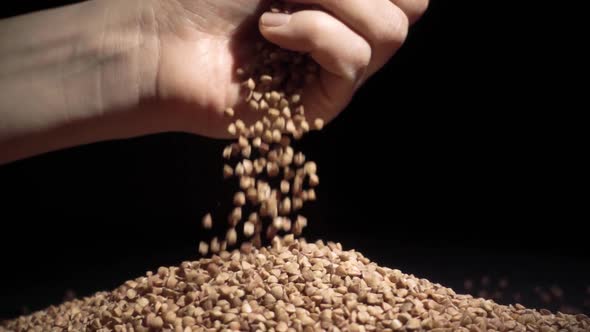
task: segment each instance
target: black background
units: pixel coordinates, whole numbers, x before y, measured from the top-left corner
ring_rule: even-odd
[[[493,289],[500,278],[507,277],[512,284],[499,302],[513,302],[512,293],[521,292],[523,304],[558,309],[563,303],[590,312],[583,302],[590,279],[587,223],[587,185],[584,158],[588,150],[581,147],[577,120],[568,111],[579,110],[563,80],[557,78],[572,61],[560,45],[566,38],[555,31],[558,7],[543,8],[542,2],[501,3],[485,1],[433,0],[426,16],[412,29],[406,45],[380,73],[367,83],[344,113],[323,131],[308,136],[299,146],[319,164],[321,179],[319,202],[307,210],[311,223],[305,236],[342,242],[345,247],[357,249],[379,263],[462,290],[464,278],[474,279],[478,288],[482,277],[490,276]],[[220,153],[225,143],[185,134],[167,134],[124,141],[101,143],[48,154],[0,167],[0,317],[12,317],[24,310],[34,310],[60,302],[67,289],[81,296],[108,289],[158,266],[197,258],[196,247],[200,239],[209,237],[199,229],[200,217],[218,205],[222,194]],[[542,304],[536,293],[556,284],[566,291],[564,300]],[[42,8],[34,1],[22,1],[3,12],[8,16]],[[46,6],[61,5],[66,1],[45,1]]]

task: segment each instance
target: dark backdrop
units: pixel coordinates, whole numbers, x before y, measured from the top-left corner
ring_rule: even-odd
[[[503,277],[510,283],[496,299],[503,303],[519,300],[526,305],[556,309],[567,305],[589,313],[588,233],[581,225],[588,220],[584,156],[587,152],[578,142],[576,121],[567,114],[575,106],[563,81],[557,77],[572,59],[558,56],[561,38],[554,28],[559,8],[543,6],[541,2],[523,1],[519,5],[486,1],[433,0],[426,16],[411,32],[406,45],[392,61],[361,90],[348,109],[322,132],[308,136],[300,147],[319,164],[321,179],[319,202],[307,210],[311,223],[306,236],[342,242],[346,248],[355,248],[376,261],[453,287],[463,293],[465,279],[474,280],[473,294],[492,295]],[[60,302],[68,289],[80,296],[112,287],[158,266],[197,258],[196,245],[205,235],[198,230],[200,217],[218,204],[222,190],[220,153],[225,143],[184,134],[167,134],[124,141],[106,142],[48,154],[0,167],[0,317],[9,317]],[[18,1],[18,5],[3,8],[4,17],[41,8],[35,1]],[[63,1],[44,1],[47,7],[67,3]],[[558,299],[559,289],[565,291],[565,298]]]

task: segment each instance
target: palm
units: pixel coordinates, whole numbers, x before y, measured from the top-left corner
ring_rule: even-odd
[[[249,60],[243,51],[248,49],[252,38],[257,36],[257,18],[266,1],[262,0],[246,1],[224,0],[185,0],[180,2],[170,1],[169,8],[164,9],[160,21],[160,44],[158,83],[158,102],[165,103],[166,112],[174,112],[186,126],[184,129],[215,137],[224,136],[227,123],[223,118],[221,112],[225,107],[238,105],[239,96],[239,84],[236,80],[235,69]],[[195,114],[195,112],[206,112],[205,116]]]

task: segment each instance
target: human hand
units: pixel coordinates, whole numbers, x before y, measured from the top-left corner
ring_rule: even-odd
[[[240,105],[240,85],[235,76],[235,69],[252,60],[247,50],[252,48],[259,30],[266,39],[286,49],[308,53],[322,68],[318,79],[304,88],[303,95],[307,114],[312,118],[321,117],[327,120],[333,119],[348,103],[359,86],[384,65],[403,43],[406,37],[409,24],[417,19],[427,7],[428,0],[286,0],[293,3],[321,6],[322,9],[304,10],[289,15],[285,14],[266,13],[260,18],[261,13],[270,6],[268,1],[206,0],[168,0],[151,3],[157,28],[158,47],[155,52],[144,54],[149,61],[157,64],[153,94],[141,97],[146,100],[143,105],[156,109],[157,117],[167,122],[172,122],[175,129],[215,137],[226,137],[227,120],[223,118],[222,110],[226,107],[234,107],[242,119],[254,119],[255,114]]]

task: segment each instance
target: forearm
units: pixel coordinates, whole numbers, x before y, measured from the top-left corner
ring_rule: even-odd
[[[0,163],[5,162],[52,150],[97,141],[131,136],[143,128],[130,128],[125,112],[139,106],[140,98],[154,92],[155,60],[142,54],[153,54],[157,44],[153,14],[145,4],[146,0],[95,0],[60,8],[12,18],[0,21]]]

